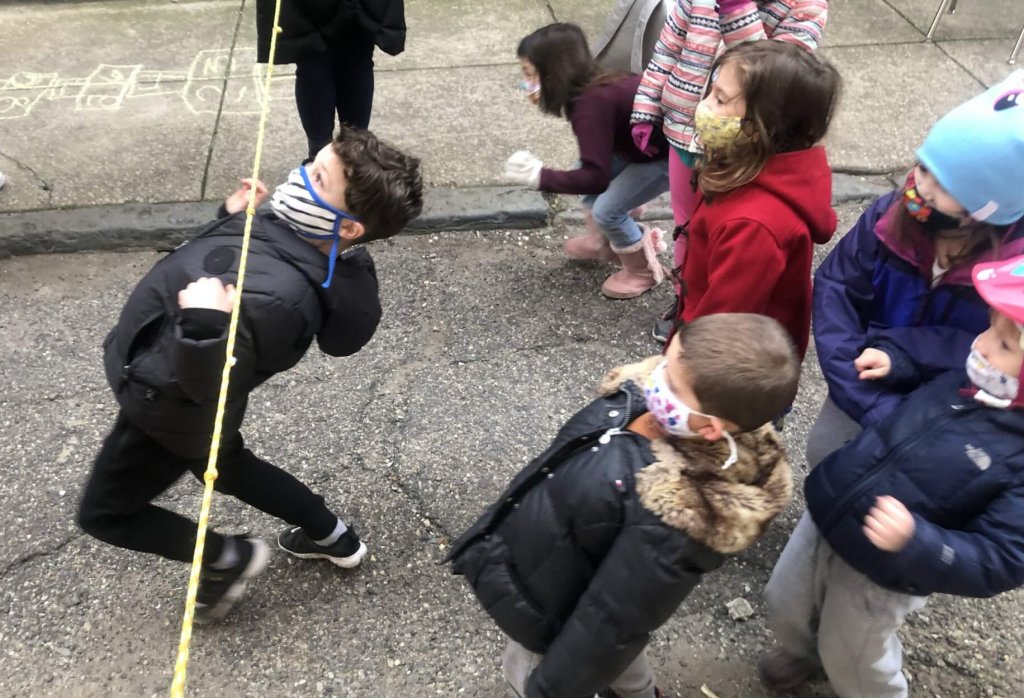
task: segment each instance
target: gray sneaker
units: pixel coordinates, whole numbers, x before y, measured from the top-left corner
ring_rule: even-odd
[[[768,689],[775,691],[787,691],[798,687],[813,677],[820,670],[820,664],[812,659],[792,655],[776,647],[769,655],[762,658],[758,663],[758,674],[761,681]]]

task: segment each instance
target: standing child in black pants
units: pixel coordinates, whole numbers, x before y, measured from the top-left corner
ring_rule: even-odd
[[[278,64],[296,63],[295,95],[298,112],[308,143],[308,156],[310,160],[330,141],[335,125],[335,112],[340,123],[362,128],[369,127],[374,91],[374,67],[373,56],[375,44],[390,55],[399,55],[404,49],[406,29],[403,0],[281,0],[279,25],[283,31],[278,38],[274,62]],[[276,1],[272,0],[257,0],[257,62],[268,62]]]
[[[273,195],[271,210],[254,218],[215,488],[293,525],[278,537],[279,547],[300,558],[325,558],[342,567],[356,567],[367,550],[355,533],[302,482],[247,450],[239,430],[250,392],[270,377],[299,363],[314,338],[322,351],[335,357],[354,354],[371,339],[381,315],[375,269],[370,254],[355,245],[396,235],[421,210],[422,184],[418,161],[377,140],[370,132],[343,128],[333,142],[321,150],[310,165],[296,168]],[[104,345],[106,374],[122,409],[98,456],[77,515],[83,530],[107,543],[186,562],[192,560],[197,524],[150,502],[188,471],[202,481],[212,434],[240,256],[249,186],[257,186],[257,204],[268,195],[263,183],[248,181],[221,206],[220,218],[154,266],[133,291]],[[270,553],[263,541],[209,531],[197,600],[197,618],[221,618],[241,595],[246,581],[264,569]]]

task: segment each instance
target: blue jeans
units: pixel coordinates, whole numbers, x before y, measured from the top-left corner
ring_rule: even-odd
[[[615,156],[612,163],[612,180],[603,194],[582,196],[582,205],[591,210],[596,223],[607,238],[613,248],[622,249],[639,243],[642,238],[642,232],[637,223],[629,215],[629,211],[648,202],[669,189],[668,166],[667,159],[644,163],[629,163]]]

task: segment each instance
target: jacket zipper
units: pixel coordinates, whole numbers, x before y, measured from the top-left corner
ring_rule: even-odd
[[[819,528],[823,534],[832,528],[839,519],[846,514],[847,507],[858,498],[896,462],[898,457],[902,455],[941,427],[941,423],[937,422],[914,438],[895,449],[866,475],[861,479],[860,483],[846,494],[832,509],[832,513]],[[963,410],[953,413],[953,415],[963,414]]]

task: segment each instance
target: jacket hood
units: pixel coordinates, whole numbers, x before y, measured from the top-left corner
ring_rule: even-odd
[[[751,186],[765,190],[786,203],[807,225],[813,242],[817,244],[827,243],[836,232],[837,218],[831,204],[832,192],[832,175],[824,147],[819,146],[808,149],[779,154],[771,157],[760,174],[751,182]]]
[[[730,453],[725,440],[709,441],[702,438],[683,439],[671,437],[652,441],[651,448],[655,461],[640,471],[636,476],[637,490],[642,504],[669,525],[681,530],[694,540],[720,553],[736,553],[749,547],[758,540],[772,520],[785,509],[792,497],[793,487],[790,468],[779,436],[771,425],[767,424],[753,431],[734,434],[739,460],[726,470],[721,467]],[[616,368],[605,376],[599,389],[602,394],[613,394],[628,380],[640,386],[663,358],[656,356],[639,363]]]

